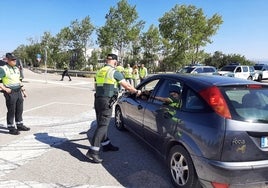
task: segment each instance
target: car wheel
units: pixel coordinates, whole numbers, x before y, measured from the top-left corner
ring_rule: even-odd
[[[182,188],[190,188],[188,187],[195,188],[201,188],[194,166],[189,153],[181,146],[178,145],[173,147],[170,151],[168,159],[169,168],[172,182],[175,186],[175,187]]]
[[[124,124],[123,121],[122,113],[120,107],[116,106],[115,111],[115,125],[118,130],[125,130]]]
[[[254,79],[250,76],[246,79],[248,80],[252,80]]]
[[[260,75],[259,74],[257,81],[261,82],[262,80],[262,76]]]

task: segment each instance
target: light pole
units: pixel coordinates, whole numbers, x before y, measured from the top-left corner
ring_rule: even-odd
[[[45,65],[45,80],[47,84],[47,47],[46,45],[44,49],[45,53],[44,61]]]

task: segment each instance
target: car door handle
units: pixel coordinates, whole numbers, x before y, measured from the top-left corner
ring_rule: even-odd
[[[143,108],[142,105],[139,105],[137,106],[139,111],[140,110]]]

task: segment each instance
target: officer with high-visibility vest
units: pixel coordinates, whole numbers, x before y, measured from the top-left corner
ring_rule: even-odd
[[[94,106],[96,114],[97,126],[92,139],[91,145],[85,156],[96,163],[100,163],[104,160],[99,156],[101,146],[103,152],[112,151],[116,151],[120,149],[113,145],[108,137],[108,126],[110,122],[113,110],[113,105],[117,99],[118,93],[118,83],[127,90],[134,94],[140,95],[141,91],[136,89],[124,79],[124,76],[120,72],[116,70],[117,60],[117,55],[113,54],[108,54],[106,60],[106,65],[97,72],[95,77],[96,87]]]
[[[20,131],[29,131],[30,129],[23,124],[23,120],[22,116],[23,112],[23,101],[24,101],[23,97],[26,97],[25,89],[22,86],[21,82],[20,71],[18,67],[16,65],[16,58],[12,53],[8,53],[6,54],[7,64],[5,65],[0,67],[0,77],[2,81],[1,85],[0,83],[0,88],[4,94],[6,100],[7,114],[6,121],[7,119],[7,128],[9,129],[9,133],[13,135],[16,135],[20,134]],[[15,123],[14,125],[14,121],[15,119]]]
[[[148,72],[146,66],[145,68],[144,64],[141,64],[141,66],[139,70],[140,82],[141,82],[148,76]]]
[[[124,74],[126,81],[127,81],[132,85],[133,84],[132,81],[132,74],[133,70],[131,66],[129,65],[131,64],[127,64],[127,65],[124,69]]]

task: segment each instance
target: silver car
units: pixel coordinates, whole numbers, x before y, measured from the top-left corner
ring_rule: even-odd
[[[198,74],[212,75],[216,73],[217,71],[217,69],[216,68],[212,66],[198,65],[189,65],[191,66],[186,66],[177,71],[177,73],[183,73]]]

